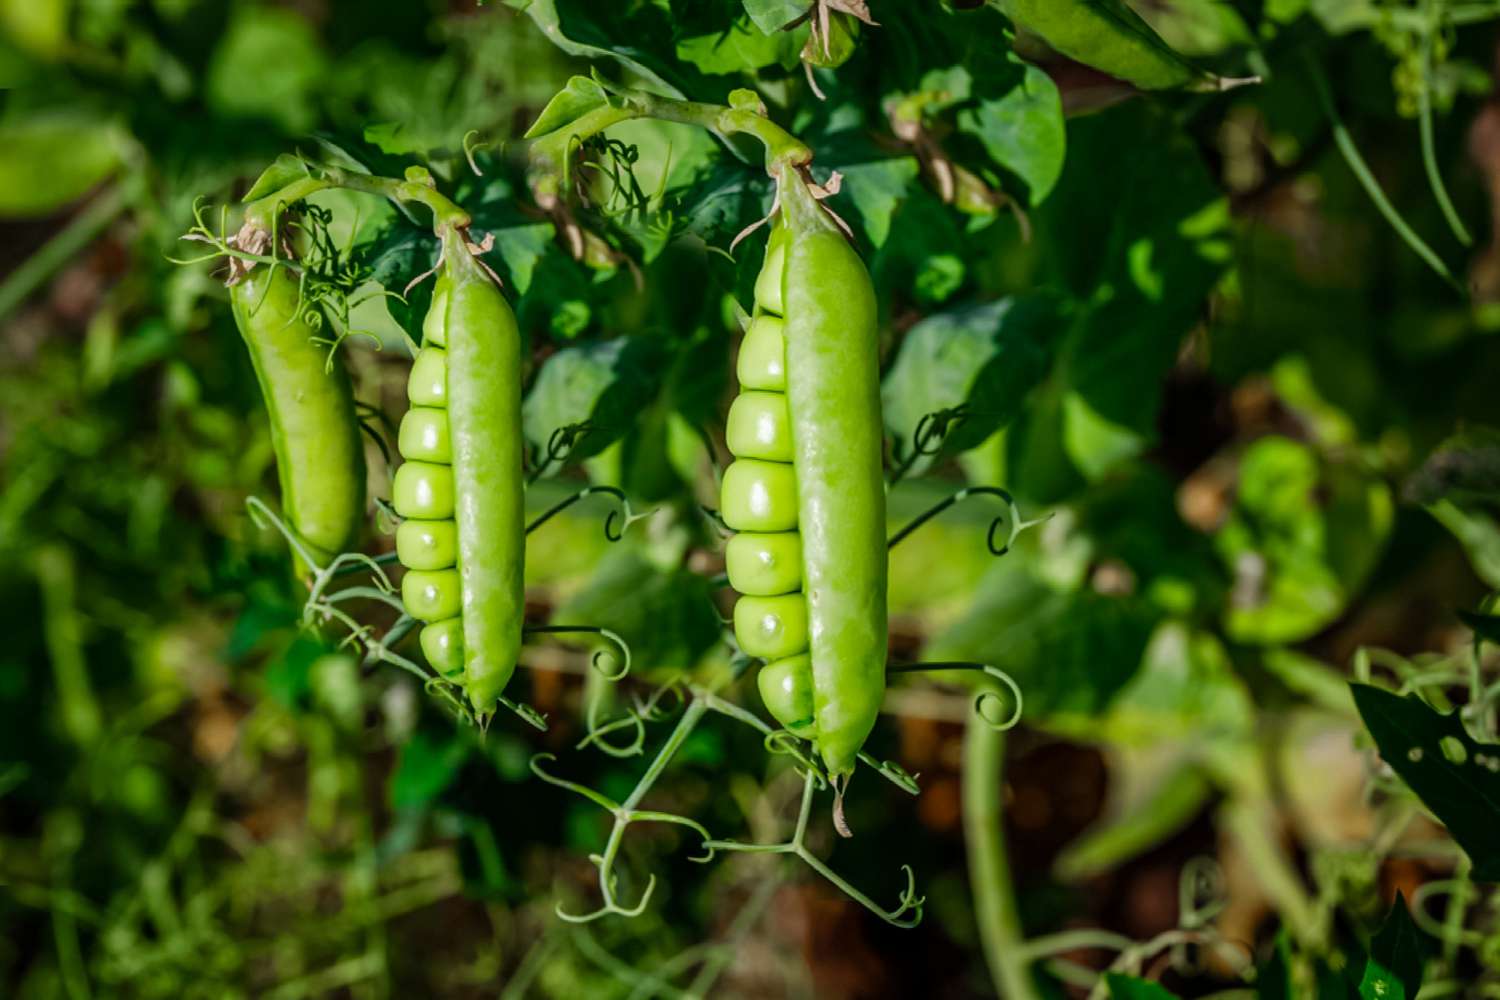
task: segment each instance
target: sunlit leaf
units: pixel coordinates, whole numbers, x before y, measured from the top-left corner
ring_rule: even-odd
[[[1500,745],[1479,743],[1468,732],[1457,713],[1440,714],[1415,695],[1400,697],[1377,687],[1351,683],[1355,703],[1383,759],[1437,817],[1471,859],[1474,879],[1487,882],[1500,881],[1500,848],[1493,834],[1500,821]]]
[[[1370,951],[1359,986],[1361,1000],[1415,1000],[1422,982],[1426,948],[1423,936],[1410,915],[1404,895],[1398,890],[1389,915],[1371,942]]]

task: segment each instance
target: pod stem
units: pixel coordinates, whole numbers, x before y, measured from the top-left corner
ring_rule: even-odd
[[[461,207],[437,191],[429,174],[420,170],[414,171],[405,179],[397,179],[350,172],[341,168],[324,166],[320,168],[318,174],[301,178],[272,193],[247,204],[245,211],[245,222],[268,230],[272,229],[276,218],[290,205],[325,189],[340,188],[382,196],[404,204],[420,204],[432,212],[435,231],[462,229],[469,225],[471,218]]]
[[[767,171],[774,174],[784,165],[803,166],[812,161],[812,151],[807,145],[774,123],[760,111],[664,98],[641,92],[629,92],[624,96],[627,103],[638,108],[641,117],[700,126],[723,136],[748,135],[765,146]]]
[[[742,135],[757,139],[765,148],[765,163],[768,174],[777,175],[784,165],[804,166],[812,160],[812,150],[803,142],[773,122],[758,109],[718,105],[667,98],[637,90],[611,90],[612,101],[607,105],[590,110],[567,125],[537,139],[531,148],[534,193],[544,209],[557,198],[566,181],[570,157],[579,144],[617,124],[638,119],[652,119],[702,127],[724,138]]]

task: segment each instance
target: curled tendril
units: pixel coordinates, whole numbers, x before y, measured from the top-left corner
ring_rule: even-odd
[[[463,136],[462,147],[464,156],[472,172],[478,177],[482,177],[483,173],[477,164],[475,154],[492,146],[490,141],[477,141],[480,134],[478,130],[471,129]]]
[[[563,511],[587,497],[598,494],[611,496],[619,506],[609,511],[604,523],[604,535],[609,542],[618,542],[634,523],[650,517],[654,510],[642,513],[634,513],[624,492],[616,487],[597,485],[587,487],[555,504],[529,524],[524,531],[529,534]],[[622,517],[624,524],[620,526],[619,521]]]
[[[532,706],[523,702],[517,702],[500,695],[498,699],[498,703],[512,712],[525,722],[541,732],[547,732],[549,728],[545,714],[540,712]]]
[[[996,731],[1005,731],[1015,727],[1021,720],[1024,709],[1024,698],[1020,687],[1010,675],[1001,669],[992,665],[968,661],[941,661],[924,663],[888,666],[887,675],[949,670],[961,670],[981,672],[997,680],[1009,690],[1013,708],[1008,716],[997,720],[991,712],[986,711],[986,705],[992,706],[1004,700],[997,691],[982,691],[975,696],[974,711],[982,721]]]
[[[992,521],[987,532],[986,541],[989,551],[997,557],[1006,554],[1023,531],[1045,522],[1052,515],[1028,521],[1021,518],[1019,508],[1011,494],[999,487],[980,486],[961,489],[919,515],[892,536],[888,543],[888,549],[893,548],[922,526],[948,509],[974,496],[991,496],[1000,499],[1008,509]],[[1009,532],[1004,543],[997,546],[997,534],[1003,525],[1009,525]]]
[[[908,474],[920,458],[933,456],[939,453],[952,430],[963,423],[968,417],[968,407],[966,403],[955,407],[947,408],[925,414],[921,417],[913,431],[910,452],[903,457],[899,454],[900,448],[894,449],[894,456],[899,464],[889,479],[891,484],[898,482]]]
[[[643,699],[638,696],[632,696],[633,705],[621,716],[601,724],[598,718],[599,707],[603,702],[602,690],[590,699],[586,715],[587,733],[574,747],[580,750],[592,745],[609,755],[618,758],[637,756],[644,751],[647,723],[663,721],[686,707],[687,698],[681,678],[674,678],[654,689],[650,697]],[[611,742],[604,737],[628,728],[632,733],[630,742],[623,745]],[[669,707],[663,708],[661,702],[670,697],[674,703]]]
[[[596,427],[590,420],[556,427],[549,435],[544,454],[538,459],[534,458],[537,464],[530,477],[530,481],[536,481],[555,465],[565,464],[580,441]]]
[[[541,766],[545,762],[557,761],[557,755],[549,752],[538,752],[531,757],[528,763],[529,768],[536,777],[553,786],[572,792],[588,799],[613,814],[617,814],[623,808],[618,803],[592,788],[553,775]]]
[[[907,882],[906,888],[902,892],[899,899],[900,905],[893,915],[898,917],[907,912],[912,912],[912,917],[908,926],[914,927],[921,922],[926,897],[917,894],[914,872],[910,865],[902,864],[902,870],[906,876]]]
[[[1222,868],[1213,857],[1193,857],[1184,865],[1179,882],[1179,924],[1186,929],[1194,929],[1209,925],[1228,904],[1227,886]]]
[[[473,713],[466,699],[462,697],[461,690],[448,678],[438,675],[433,675],[426,678],[424,685],[424,691],[428,696],[436,698],[445,704],[458,718],[482,728],[483,723]]]
[[[1414,891],[1410,905],[1413,920],[1421,929],[1436,939],[1476,948],[1484,945],[1488,939],[1486,933],[1466,928],[1467,920],[1460,920],[1455,927],[1447,919],[1434,916],[1430,904],[1436,900],[1442,903],[1444,912],[1452,913],[1455,907],[1467,912],[1484,897],[1466,876],[1424,883]]]
[[[656,883],[656,877],[653,873],[648,876],[647,884],[637,904],[633,907],[624,907],[614,902],[613,894],[617,880],[611,876],[609,880],[611,886],[609,900],[603,905],[595,910],[580,914],[570,913],[564,909],[561,902],[554,905],[554,913],[560,919],[566,922],[576,924],[586,924],[610,915],[632,918],[639,916],[643,913],[653,894]],[[591,856],[590,860],[600,865],[603,859],[598,856]]]
[[[920,787],[917,780],[919,776],[910,774],[897,762],[889,760],[879,761],[863,750],[857,754],[859,760],[876,771],[903,791],[913,796],[920,795]]]
[[[770,754],[789,756],[795,761],[798,772],[811,777],[819,790],[828,786],[828,778],[821,768],[804,750],[804,741],[785,729],[771,730],[765,736],[763,742],[765,748]]]
[[[947,408],[925,414],[918,422],[913,434],[913,454],[926,456],[938,454],[944,442],[954,428],[962,424],[968,417],[968,404],[962,404],[956,407]]]
[[[579,146],[581,151],[597,155],[597,160],[580,162],[580,168],[594,171],[609,179],[608,192],[599,210],[607,217],[624,216],[634,212],[642,216],[649,209],[650,199],[636,177],[635,170],[640,154],[638,147],[600,133],[582,140]]]
[[[606,680],[612,682],[620,680],[630,672],[632,660],[630,647],[618,633],[600,626],[547,625],[543,626],[528,626],[523,630],[523,634],[556,634],[585,633],[599,635],[616,648],[619,656],[606,649],[598,649],[591,656],[591,665]],[[603,665],[606,657],[613,658],[621,664],[619,668],[613,671],[606,670]]]
[[[559,903],[555,909],[561,919],[575,923],[586,923],[607,915],[634,917],[643,912],[651,897],[655,886],[655,875],[651,875],[641,896],[634,906],[622,906],[617,898],[618,879],[614,867],[627,827],[636,822],[659,822],[688,828],[700,836],[708,859],[713,856],[710,833],[700,823],[687,817],[651,810],[635,809],[634,804],[649,786],[644,780],[626,802],[620,803],[587,786],[555,776],[542,767],[543,762],[555,760],[555,754],[537,753],[528,763],[533,773],[547,783],[582,796],[610,813],[615,819],[604,853],[589,857],[599,872],[599,884],[603,903],[598,909],[581,914],[568,913]],[[674,744],[663,752],[668,758],[696,722],[696,717],[679,724],[680,733]],[[659,759],[657,767],[664,766],[664,759]]]
[[[603,697],[597,694],[590,700],[586,715],[586,734],[574,747],[578,750],[593,746],[610,756],[623,759],[641,754],[644,749],[646,733],[644,719],[637,711],[629,710],[622,716],[602,724],[598,722],[598,707]],[[629,743],[622,745],[611,743],[606,737],[623,729],[632,729],[632,735]]]

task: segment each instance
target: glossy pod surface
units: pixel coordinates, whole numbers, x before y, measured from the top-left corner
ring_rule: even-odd
[[[856,253],[814,206],[804,207],[774,229],[756,286],[757,314],[743,340],[736,370],[743,390],[730,409],[726,438],[736,460],[724,474],[721,505],[726,523],[738,531],[725,553],[729,582],[741,595],[734,612],[735,635],[744,653],[767,660],[758,683],[768,710],[788,729],[815,742],[831,774],[849,774],[883,700],[886,653],[886,560],[883,455],[875,301],[868,274]]]
[[[285,268],[255,267],[229,290],[235,321],[248,349],[269,415],[283,507],[288,522],[321,561],[346,550],[356,542],[365,511],[365,471],[362,442],[349,378],[338,358],[329,371],[326,347],[313,341],[319,334],[301,317],[298,283]]]
[[[476,710],[492,711],[519,658],[524,612],[524,512],[521,425],[520,340],[513,313],[497,287],[469,255],[460,239],[448,238],[445,261],[424,326],[424,344],[412,366],[407,391],[412,406],[401,424],[399,448],[405,462],[397,471],[392,502],[404,519],[397,532],[397,555],[408,571],[402,586],[407,612],[425,623],[419,642],[428,661],[445,676],[461,679]]]

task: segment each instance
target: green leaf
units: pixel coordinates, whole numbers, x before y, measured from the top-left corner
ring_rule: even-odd
[[[73,5],[72,0],[3,0],[0,4],[0,40],[9,41],[30,55],[45,61],[55,61],[65,55],[69,42],[69,23]]]
[[[810,0],[743,0],[745,12],[754,24],[764,33],[768,35],[780,31],[788,25],[807,14],[811,4]]]
[[[844,214],[851,203],[859,218],[846,220],[858,224],[871,245],[879,248],[889,237],[892,215],[920,171],[915,157],[903,155],[893,156],[878,147],[862,132],[851,130],[832,134],[818,142],[818,159],[815,173],[819,180],[825,180],[835,170],[843,177],[841,193],[826,204]]]
[[[370,277],[388,290],[400,293],[403,298],[387,297],[386,306],[391,316],[415,341],[420,342],[422,324],[431,301],[432,279],[424,280],[412,285],[413,280],[430,271],[436,264],[440,248],[430,231],[416,227],[400,215],[392,215],[388,222],[373,239],[359,247],[358,262],[370,269]]]
[[[979,586],[971,610],[924,649],[924,658],[935,660],[966,660],[998,664],[1011,674],[1025,693],[1027,724],[1084,729],[1135,675],[1159,615],[1135,597],[1106,596],[1089,589],[1057,588],[1052,581],[1040,579],[1027,564],[1028,556],[1016,551],[996,561]]]
[[[1257,997],[1261,1000],[1348,1000],[1352,993],[1351,986],[1340,972],[1330,967],[1324,957],[1306,952],[1299,954],[1289,934],[1284,928],[1277,934],[1270,955],[1258,967],[1255,981]]]
[[[98,118],[76,115],[51,114],[0,123],[0,204],[0,218],[27,218],[47,216],[76,200],[114,173],[120,165],[123,137],[116,125]]]
[[[259,176],[241,200],[246,203],[252,202],[268,196],[294,182],[310,176],[307,166],[300,156],[284,153],[276,158]]]
[[[1360,470],[1339,465],[1320,466],[1317,456],[1306,445],[1284,438],[1269,435],[1253,443],[1241,458],[1236,506],[1214,540],[1225,566],[1237,578],[1224,617],[1229,636],[1241,642],[1280,643],[1299,641],[1317,632],[1340,614],[1373,570],[1394,521],[1394,505],[1386,483]]]
[[[282,653],[268,664],[263,675],[267,694],[272,699],[284,707],[294,709],[301,707],[312,692],[312,671],[315,664],[329,653],[328,647],[316,639],[304,634],[298,634]]]
[[[1500,523],[1486,510],[1479,508],[1466,508],[1446,499],[1427,506],[1428,512],[1456,538],[1464,550],[1476,575],[1493,589],[1500,589]]]
[[[586,423],[590,426],[568,454],[569,462],[589,458],[626,434],[633,427],[634,419],[658,392],[663,348],[654,338],[620,338],[567,347],[552,355],[543,366],[522,408],[525,432],[533,447],[545,455],[552,434],[562,428]],[[547,471],[555,474],[559,467],[555,465]]]
[[[1255,986],[1258,1000],[1289,1000],[1292,996],[1291,972],[1288,953],[1292,947],[1286,929],[1277,932],[1269,957],[1256,968]]]
[[[583,589],[559,608],[555,617],[559,621],[608,627],[619,634],[630,646],[635,664],[650,670],[691,667],[720,640],[721,628],[708,579],[682,568],[662,569],[627,538],[604,559],[595,575]]]
[[[1075,736],[1081,740],[1127,746],[1149,746],[1167,740],[1206,742],[1238,740],[1250,736],[1255,716],[1251,695],[1234,670],[1223,644],[1209,631],[1194,631],[1181,621],[1166,621],[1156,629],[1141,656],[1139,669],[1113,696],[1106,711],[1096,718],[1079,720]]]
[[[693,182],[676,193],[674,212],[677,216],[676,231],[699,239],[707,246],[726,251],[739,232],[747,225],[766,216],[774,198],[774,186],[763,170],[750,169],[739,163],[720,159],[698,176]],[[715,253],[710,258],[710,266],[731,272],[725,283],[740,290],[737,298],[748,302],[754,279],[760,268],[765,240],[758,233],[737,247],[732,262]]]
[[[1410,916],[1403,894],[1399,890],[1387,918],[1371,942],[1370,951],[1359,986],[1361,1000],[1415,1000],[1422,983],[1426,949],[1422,934]]]
[[[322,655],[313,662],[308,671],[308,683],[313,702],[318,708],[329,716],[346,732],[357,732],[363,718],[363,694],[358,660],[351,654],[339,652]]]
[[[1472,630],[1479,639],[1495,644],[1500,645],[1500,616],[1494,615],[1484,615],[1458,610],[1457,617]]]
[[[424,155],[429,151],[428,138],[419,133],[408,129],[402,122],[383,122],[366,125],[362,132],[364,141],[374,146],[382,152],[391,156]]]
[[[255,117],[275,122],[287,133],[304,133],[318,121],[317,94],[329,68],[329,60],[308,19],[288,8],[236,5],[232,20],[210,62],[205,83],[205,95],[212,109],[229,117]]]
[[[457,733],[434,734],[420,729],[401,748],[399,760],[390,780],[389,792],[392,805],[397,810],[421,809],[431,805],[454,781],[472,752],[469,742]]]
[[[1201,319],[1206,299],[1231,257],[1228,203],[1202,163],[1196,146],[1169,121],[1139,103],[1073,121],[1069,129],[1069,152],[1062,179],[1038,215],[1037,228],[1045,257],[1059,280],[1088,306],[1063,342],[1059,406],[1063,435],[1055,444],[1087,479],[1096,480],[1153,444],[1162,383],[1177,358],[1182,339]],[[1111,171],[1099,171],[1100,163],[1113,163]]]
[[[1000,9],[1017,24],[1033,32],[1062,54],[1147,90],[1177,88],[1212,79],[1173,51],[1141,17],[1119,0],[995,0]]]
[[[1054,873],[1063,881],[1077,882],[1104,873],[1150,850],[1188,826],[1213,796],[1213,786],[1197,766],[1187,761],[1177,745],[1145,751],[1114,748],[1109,754],[1109,798],[1103,818],[1066,846],[1054,864]]]
[[[1359,712],[1383,759],[1445,826],[1469,857],[1474,867],[1472,876],[1479,881],[1500,881],[1500,843],[1493,834],[1500,825],[1500,745],[1482,744],[1469,735],[1457,712],[1442,715],[1413,694],[1402,698],[1377,687],[1355,683],[1350,686]]]
[[[1405,496],[1418,504],[1429,505],[1442,500],[1465,503],[1500,499],[1500,429],[1485,427],[1471,427],[1446,440],[1433,451],[1404,485]]]
[[[1039,295],[1002,299],[931,315],[914,326],[907,334],[882,384],[882,404],[886,425],[904,456],[912,448],[914,432],[927,414],[962,406],[966,414],[944,439],[942,453],[951,454],[972,448],[1011,422],[1020,411],[1032,389],[1044,376],[1059,322],[1057,302]]]
[[[746,20],[736,20],[725,29],[680,39],[676,45],[677,57],[709,75],[741,74],[776,65],[788,70],[796,65],[805,32],[783,32],[765,33]]]
[[[963,235],[956,224],[953,212],[922,186],[914,186],[898,207],[891,224],[895,239],[887,239],[872,258],[871,272],[877,288],[888,294],[909,289],[911,296],[923,305],[933,306],[947,301],[964,286],[970,272],[963,251]]]
[[[598,82],[589,77],[575,75],[569,79],[566,85],[547,104],[536,120],[524,134],[523,138],[532,139],[558,130],[573,123],[589,112],[610,105],[609,96]]]
[[[1113,972],[1106,972],[1105,979],[1111,1000],[1177,1000],[1176,996],[1158,983]]]
[[[1166,613],[1184,619],[1221,606],[1226,588],[1225,575],[1210,540],[1184,523],[1176,505],[1177,480],[1144,462],[1125,469],[1089,490],[1076,506],[1080,530],[1095,543],[1098,558],[1121,561],[1133,579],[1135,591]]]
[[[1003,60],[986,64],[993,68],[978,75],[973,83],[972,102],[957,114],[958,129],[977,138],[995,164],[1019,178],[1025,186],[1025,202],[1037,206],[1050,194],[1062,173],[1066,146],[1066,136],[1061,99],[1055,84],[1047,73],[1007,52]]]
[[[516,185],[498,173],[482,178],[466,178],[456,192],[457,200],[472,216],[471,234],[477,241],[489,236],[494,236],[494,251],[503,266],[502,276],[508,278],[512,296],[527,294],[535,271],[542,258],[552,249],[554,233],[552,224],[523,213],[518,207]],[[487,262],[494,266],[495,256],[487,256]]]
[[[551,43],[568,53],[589,60],[610,60],[644,79],[652,88],[672,97],[717,100],[725,90],[677,59],[674,43],[676,24],[666,4],[601,4],[593,0],[505,0],[506,4],[530,16]]]

